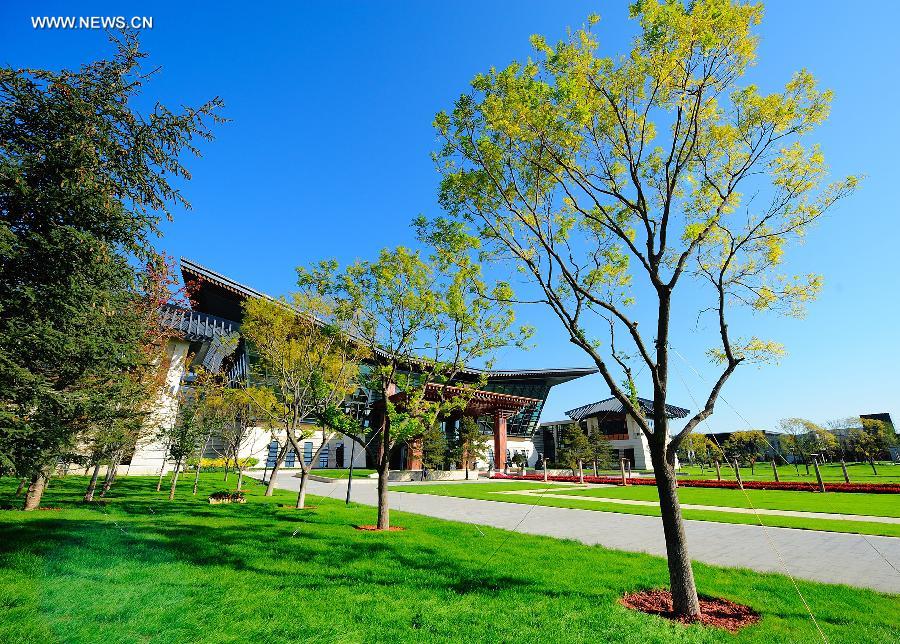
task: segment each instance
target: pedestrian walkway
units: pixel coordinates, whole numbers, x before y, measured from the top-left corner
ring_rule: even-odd
[[[717,506],[681,503],[681,509],[713,511],[746,514],[784,516],[814,519],[822,519],[852,521],[859,521],[894,524],[900,524],[900,518],[863,515],[785,510],[757,508],[747,508],[728,506]],[[658,501],[612,498],[582,495],[550,493],[543,490],[530,490],[494,491],[490,494],[505,495],[530,496],[545,498],[552,498],[568,500],[576,499],[582,501],[599,502],[637,506],[658,507]],[[569,489],[585,489],[580,487],[568,488]]]
[[[838,583],[900,594],[900,538],[861,535],[747,525],[685,520],[685,528],[692,559],[713,565],[747,568],[762,572],[789,573],[795,577],[819,582]],[[658,517],[562,508],[411,493],[391,492],[389,496],[392,510],[531,534],[577,540],[590,545],[600,545],[613,549],[664,556],[666,552],[661,522]],[[352,501],[373,506],[377,504],[377,489],[375,480],[357,479],[352,484]],[[342,499],[346,496],[346,479],[331,483],[309,482],[310,494]],[[299,480],[290,473],[279,473],[276,487],[289,490],[299,490]],[[402,525],[402,518],[395,517],[393,523]],[[780,559],[784,560],[787,570],[782,566]]]

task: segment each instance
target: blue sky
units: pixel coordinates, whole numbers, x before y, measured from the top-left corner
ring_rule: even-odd
[[[72,67],[108,52],[103,31],[34,31],[29,17],[46,15],[153,16],[154,29],[143,32],[142,44],[162,71],[147,89],[147,97],[172,105],[199,103],[217,94],[224,99],[229,123],[216,129],[217,141],[203,146],[204,158],[190,161],[194,179],[184,187],[194,210],[177,211],[158,246],[175,256],[184,255],[274,295],[293,288],[295,266],[334,256],[344,262],[373,257],[381,247],[415,242],[408,223],[416,214],[437,215],[437,175],[428,154],[437,146],[431,126],[434,112],[448,108],[476,73],[529,55],[528,35],[541,32],[552,42],[595,11],[603,17],[598,29],[602,53],[623,52],[635,29],[627,17],[627,2],[555,2],[482,0],[478,2],[303,2],[275,8],[241,3],[196,6],[192,3],[78,3],[5,3],[0,12],[0,64],[49,68]],[[863,189],[839,206],[790,257],[790,273],[824,272],[826,287],[804,321],[765,316],[740,316],[741,331],[784,342],[789,352],[779,367],[745,368],[732,378],[707,429],[771,428],[781,417],[800,416],[819,421],[861,413],[887,411],[900,420],[900,343],[895,332],[900,315],[900,274],[897,256],[900,229],[896,192],[900,177],[895,156],[900,144],[897,22],[900,6],[892,2],[847,3],[812,1],[770,2],[760,29],[759,61],[747,78],[772,92],[798,68],[807,67],[836,95],[830,120],[811,139],[821,143],[834,175],[866,174]],[[677,310],[672,344],[684,358],[674,357],[670,401],[695,409],[712,374],[703,355],[706,327],[696,328],[693,315]],[[518,317],[538,327],[534,350],[503,352],[498,364],[505,368],[578,366],[590,364],[543,309],[525,308]],[[609,396],[607,387],[597,375],[561,386],[552,392],[543,419],[558,419],[566,409]]]

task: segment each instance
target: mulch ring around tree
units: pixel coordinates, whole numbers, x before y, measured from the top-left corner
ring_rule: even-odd
[[[377,525],[353,525],[353,529],[364,531],[404,531],[405,528],[397,526],[391,526],[386,530],[379,530]]]
[[[628,608],[655,615],[683,623],[699,623],[703,625],[723,629],[734,633],[759,621],[760,615],[750,607],[732,602],[725,599],[700,596],[699,600],[701,613],[699,620],[695,621],[674,615],[672,608],[672,597],[670,591],[661,589],[654,589],[630,593],[626,593],[619,603]]]

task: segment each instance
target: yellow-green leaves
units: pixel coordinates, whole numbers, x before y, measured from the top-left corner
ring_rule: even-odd
[[[534,58],[479,75],[449,115],[439,114],[434,123],[443,144],[435,159],[443,176],[439,200],[450,216],[481,239],[480,255],[500,261],[511,261],[519,275],[531,280],[540,298],[551,305],[570,336],[599,366],[608,362],[595,348],[610,323],[651,370],[655,369],[652,345],[666,338],[644,338],[627,308],[640,288],[660,298],[660,315],[667,316],[679,283],[692,278],[709,299],[698,303],[697,310],[713,315],[722,346],[710,355],[726,364],[724,378],[742,361],[772,361],[784,352],[778,344],[757,339],[731,341],[728,318],[734,306],[798,316],[822,288],[820,275],[789,276],[786,266],[792,250],[826,211],[857,187],[858,179],[852,176],[829,183],[823,150],[804,140],[828,115],[832,92],[819,88],[811,72],[800,70],[778,92],[764,93],[743,78],[748,66],[755,63],[762,6],[735,0],[639,0],[630,7],[641,33],[623,56],[601,50],[593,18],[556,44],[533,35]],[[620,388],[616,379],[604,375],[611,389]],[[622,367],[618,345],[611,357]]]
[[[776,342],[764,340],[752,336],[749,340],[737,340],[732,348],[734,357],[743,362],[761,364],[776,364],[786,353],[784,346]],[[727,356],[721,348],[714,348],[707,351],[707,355],[715,362],[721,364],[727,362]]]

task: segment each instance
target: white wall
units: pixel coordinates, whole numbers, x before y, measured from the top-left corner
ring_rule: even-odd
[[[119,468],[120,473],[137,475],[158,474],[162,466],[169,472],[175,465],[169,462],[163,463],[167,446],[156,438],[161,428],[171,429],[176,421],[178,410],[178,394],[187,366],[189,343],[180,339],[170,340],[167,349],[167,359],[169,364],[164,385],[148,418],[145,429],[145,438],[139,441],[129,465],[124,465]]]

